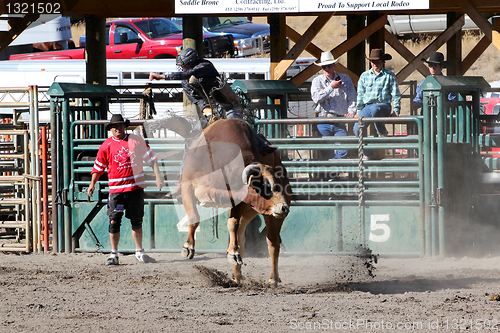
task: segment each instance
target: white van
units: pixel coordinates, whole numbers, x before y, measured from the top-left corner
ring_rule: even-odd
[[[0,53],[0,60],[8,60],[11,54],[28,53],[33,52],[32,44],[48,42],[56,43],[63,49],[68,49],[68,40],[72,38],[70,18],[57,15],[48,14],[46,15],[42,15],[18,36],[9,46],[6,50]],[[7,18],[12,17],[21,16],[14,14],[13,15],[5,14],[1,15],[0,24],[0,31],[9,31],[9,28]]]

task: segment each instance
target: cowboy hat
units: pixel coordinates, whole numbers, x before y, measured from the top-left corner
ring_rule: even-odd
[[[384,50],[380,49],[372,49],[370,53],[370,56],[366,58],[371,61],[382,60],[382,61],[391,60],[392,58],[392,56],[391,55],[384,52]]]
[[[427,60],[424,58],[423,58],[420,60],[427,63],[428,64],[434,63],[432,64],[438,64],[444,67],[445,68],[449,66],[450,64],[449,62],[444,60],[444,55],[440,52],[434,52],[430,54],[429,60]]]
[[[113,125],[120,124],[124,124],[127,128],[130,124],[130,122],[127,118],[127,120],[124,120],[123,116],[120,114],[114,114],[106,125],[106,130],[108,131],[111,126]]]
[[[321,66],[323,66],[336,63],[338,60],[339,59],[334,59],[333,54],[332,56],[331,52],[322,52],[320,60],[320,63],[316,62],[316,65]]]

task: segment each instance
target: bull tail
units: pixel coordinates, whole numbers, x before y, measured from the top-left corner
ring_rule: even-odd
[[[158,130],[163,129],[167,129],[173,131],[178,134],[185,138],[189,136],[193,128],[192,124],[186,119],[182,117],[175,115],[171,115],[170,117],[155,121],[153,127]]]

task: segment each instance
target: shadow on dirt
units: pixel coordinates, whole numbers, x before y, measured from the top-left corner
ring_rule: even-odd
[[[418,292],[435,291],[445,289],[466,289],[471,287],[471,285],[479,283],[493,283],[499,280],[495,279],[490,279],[479,277],[474,277],[470,278],[437,280],[431,279],[418,279],[396,280],[379,281],[375,282],[351,283],[349,285],[352,290],[359,291],[368,292],[375,295],[380,294],[401,294],[407,292]]]

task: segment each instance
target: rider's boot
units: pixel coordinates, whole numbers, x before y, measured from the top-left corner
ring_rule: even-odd
[[[252,129],[254,135],[254,139],[256,142],[259,155],[264,156],[274,153],[277,149],[277,147],[270,145],[268,141],[262,138],[260,134],[259,134],[254,130]]]
[[[252,127],[252,132],[254,137],[255,143],[256,141],[258,151],[260,156],[265,156],[274,152],[277,150],[277,147],[270,145],[268,141],[260,137],[260,136]],[[238,119],[243,120],[242,116],[238,113],[233,110],[228,110],[226,114],[227,119],[237,118]]]
[[[241,104],[239,96],[236,93],[230,86],[229,84],[225,83],[223,87],[219,90],[224,97],[231,106],[231,109],[241,116],[243,115],[243,108]]]

